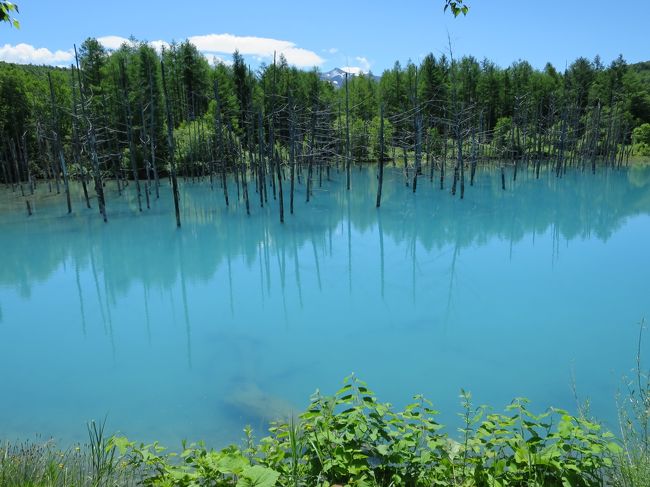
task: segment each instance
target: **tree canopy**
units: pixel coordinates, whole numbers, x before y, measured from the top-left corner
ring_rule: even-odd
[[[347,89],[328,83],[317,70],[305,71],[289,65],[281,54],[274,63],[252,70],[236,51],[231,63],[211,63],[188,41],[173,44],[159,53],[147,43],[133,39],[116,50],[107,50],[95,39],[89,38],[78,48],[80,70],[0,63],[0,161],[8,161],[5,166],[14,173],[17,161],[38,177],[51,170],[59,142],[66,158],[88,166],[89,142],[88,127],[93,126],[101,168],[113,174],[129,169],[132,152],[137,167],[147,160],[168,161],[167,124],[172,123],[179,172],[189,174],[213,160],[236,162],[244,154],[257,153],[272,142],[281,152],[296,143],[296,152],[314,150],[325,160],[348,152],[355,161],[378,160],[381,106],[385,117],[384,136],[392,160],[403,151],[412,153],[422,146],[434,156],[445,151],[445,142],[458,137],[472,138],[480,134],[480,141],[511,157],[533,151],[547,158],[550,151],[571,150],[603,157],[618,144],[646,144],[645,129],[633,130],[650,122],[650,79],[643,65],[628,65],[621,56],[606,65],[599,59],[578,58],[561,72],[549,64],[540,70],[521,60],[503,68],[488,60],[467,56],[457,59],[429,54],[419,63],[395,64],[378,76],[371,73],[347,77]],[[161,60],[167,77],[168,97],[164,98]],[[166,117],[167,101],[172,117]]]

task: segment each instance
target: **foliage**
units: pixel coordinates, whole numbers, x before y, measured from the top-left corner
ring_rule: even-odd
[[[351,154],[355,161],[360,162],[368,161],[370,156],[369,151],[370,140],[368,122],[361,119],[355,119],[351,121],[350,126]]]
[[[493,140],[497,149],[503,152],[506,151],[510,144],[510,139],[512,128],[512,121],[510,117],[500,117],[497,121],[494,131],[494,136]]]
[[[122,437],[115,437],[112,442],[121,454],[130,454],[130,463],[145,472],[142,484],[148,486],[189,486],[204,485],[250,487],[271,487],[276,484],[280,474],[271,469],[258,464],[253,465],[248,457],[239,449],[233,446],[219,451],[207,450],[202,444],[192,445],[183,445],[183,451],[178,455],[174,453],[165,454],[165,449],[156,443],[138,446]]]
[[[449,9],[456,18],[461,13],[464,15],[468,14],[469,6],[463,2],[465,0],[446,0],[445,3],[444,10],[445,12]]]
[[[361,486],[598,486],[606,484],[628,487],[649,485],[650,384],[647,373],[642,372],[639,347],[637,376],[621,409],[622,439],[620,443],[596,422],[553,407],[538,415],[530,411],[527,399],[517,398],[503,412],[495,413],[484,406],[474,407],[470,393],[461,390],[462,426],[455,438],[444,432],[430,401],[419,395],[400,412],[389,404],[379,402],[366,383],[351,374],[334,396],[313,395],[307,409],[299,418],[273,423],[267,436],[256,442],[250,427],[245,428],[246,439],[242,446],[233,445],[220,450],[209,449],[203,444],[184,444],[179,452],[169,452],[157,443],[137,444],[121,436],[105,436],[105,423],[88,423],[89,444],[62,452],[55,449],[53,442],[0,446],[0,486],[103,486],[142,485],[154,487],[191,486],[238,487]]]
[[[204,445],[184,445],[181,454],[167,453],[158,444],[138,445],[122,437],[113,438],[112,443],[137,471],[144,472],[144,484],[152,486],[193,485],[238,486],[288,486],[311,485],[389,486],[474,485],[478,486],[533,485],[562,485],[585,486],[600,485],[610,472],[613,455],[621,451],[611,435],[598,424],[555,408],[537,415],[528,410],[526,399],[517,399],[502,413],[490,413],[486,407],[474,408],[469,394],[463,392],[463,424],[458,442],[444,433],[430,402],[420,395],[401,411],[395,411],[390,404],[379,402],[365,383],[352,375],[345,379],[343,387],[333,396],[314,395],[309,406],[299,419],[273,423],[268,436],[255,443],[250,429],[246,429],[247,441],[243,447],[232,446],[218,451],[206,449]]]
[[[19,13],[18,5],[14,3],[7,1],[0,1],[0,21],[9,22],[15,29],[20,27],[19,21],[12,17],[12,13]]]
[[[634,145],[635,152],[640,155],[645,156],[650,156],[650,123],[645,123],[633,129],[632,138]]]
[[[374,116],[371,121],[369,128],[369,135],[370,139],[369,141],[372,152],[372,159],[378,161],[381,152],[380,129],[380,125],[381,121],[379,116]],[[388,120],[384,119],[384,152],[383,156],[386,163],[389,158],[388,153],[389,142],[393,139],[394,133],[393,124]]]

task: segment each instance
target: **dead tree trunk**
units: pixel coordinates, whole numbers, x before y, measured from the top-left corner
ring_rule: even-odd
[[[156,199],[159,199],[159,189],[160,185],[156,162],[156,152],[157,144],[156,146],[155,113],[155,100],[153,94],[153,86],[152,67],[149,62],[147,71],[148,71],[149,94],[150,120],[149,128],[150,132],[149,140],[150,144],[150,153],[151,165],[154,176],[154,183],[156,195]]]
[[[74,72],[71,70],[71,83],[72,105],[72,142],[71,146],[73,159],[79,168],[82,187],[87,208],[90,209],[91,207],[88,194],[86,178],[86,173],[81,154],[77,125],[77,121],[78,117],[77,108],[76,92],[74,80]]]
[[[382,189],[383,184],[384,162],[384,124],[383,103],[380,107],[380,125],[379,140],[380,144],[379,165],[379,174],[377,195],[376,202],[376,207],[379,208],[381,203]]]
[[[275,156],[275,160],[276,158],[275,164],[277,171],[277,177],[279,204],[280,222],[284,224],[284,206],[283,193],[280,158],[276,150]]]
[[[350,191],[351,183],[351,157],[350,136],[349,119],[350,115],[349,110],[349,97],[348,78],[348,74],[346,71],[345,78],[345,84],[346,106],[346,189]]]
[[[125,70],[124,61],[120,62],[120,73],[122,97],[123,108],[125,120],[128,145],[129,147],[129,157],[131,164],[132,172],[136,189],[138,205],[138,208],[141,213],[142,209],[142,203],[141,190],[136,160],[136,154],[132,131],[132,121],[129,97],[129,92]]]
[[[55,151],[60,163],[60,167],[63,175],[68,213],[71,213],[71,200],[67,167],[63,153],[63,149],[60,138],[60,129],[58,117],[58,111],[55,99],[53,86],[50,73],[48,71],[48,80],[50,93],[52,114],[52,121],[54,134],[55,146],[54,151]]]
[[[93,170],[94,185],[98,200],[100,213],[103,217],[104,222],[107,222],[107,217],[105,203],[105,199],[97,149],[97,145],[95,128],[86,111],[86,105],[85,94],[81,76],[81,72],[79,68],[79,61],[76,46],[74,46],[80,96],[83,118],[87,126],[87,130]]]
[[[215,78],[214,85],[214,94],[216,103],[215,120],[216,142],[217,146],[215,151],[215,155],[220,155],[221,173],[222,186],[223,188],[226,207],[229,207],[229,202],[227,182],[225,162],[223,147],[222,122],[221,117],[221,106],[218,88],[218,82]]]
[[[177,227],[180,228],[181,224],[179,202],[179,195],[176,168],[174,159],[175,147],[173,133],[173,118],[167,87],[164,63],[161,60],[161,68],[164,94],[166,106],[167,118],[168,144],[170,168],[172,183],[172,187],[175,210],[176,221]]]
[[[310,197],[312,182],[313,167],[315,155],[315,143],[316,121],[316,106],[314,106],[312,112],[312,118],[310,140],[310,154],[309,159],[307,179],[306,190],[306,200],[307,204],[310,200]]]
[[[291,94],[289,100],[289,108],[290,112],[289,119],[289,153],[291,170],[290,177],[290,213],[294,214],[294,199],[295,179],[296,161],[295,138],[295,117]]]

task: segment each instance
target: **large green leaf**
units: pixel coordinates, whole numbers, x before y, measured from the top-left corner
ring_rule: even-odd
[[[279,477],[279,473],[271,469],[257,465],[246,468],[237,483],[237,487],[274,487]]]
[[[241,474],[247,470],[245,469],[250,468],[248,460],[241,455],[237,455],[229,454],[217,460],[217,467],[220,472],[228,474],[233,474],[237,475]]]

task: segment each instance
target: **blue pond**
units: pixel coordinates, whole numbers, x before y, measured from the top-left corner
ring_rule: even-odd
[[[170,187],[164,180],[159,200],[152,199],[151,208],[138,213],[132,184],[120,197],[113,181],[107,183],[108,224],[102,222],[95,207],[86,210],[79,188],[73,187],[73,214],[67,215],[64,198],[41,183],[31,198],[35,213],[29,219],[19,189],[0,190],[0,439],[54,437],[64,444],[85,440],[85,421],[108,417],[108,428],[140,441],[158,440],[175,448],[183,438],[220,446],[241,440],[246,423],[261,436],[270,418],[304,408],[315,389],[332,394],[345,376],[354,371],[384,400],[401,407],[416,393],[424,393],[442,413],[439,421],[456,428],[460,388],[472,391],[475,402],[502,408],[514,397],[527,396],[538,411],[552,405],[575,411],[574,384],[579,400],[590,400],[592,413],[616,428],[616,394],[635,365],[640,320],[650,316],[650,169],[642,167],[586,173],[570,170],[561,178],[523,172],[502,191],[499,171],[482,170],[462,201],[423,176],[414,195],[398,169],[387,169],[381,210],[375,209],[376,173],[373,167],[353,170],[352,191],[346,191],[344,175],[332,170],[331,181],[315,182],[313,198],[306,204],[304,184],[298,185],[295,214],[289,215],[285,184],[286,223],[279,223],[277,202],[272,199],[261,209],[252,189],[250,217],[230,180],[231,207],[225,207],[221,190],[207,181],[181,183],[182,229],[175,228]],[[650,355],[650,336],[643,347]]]

